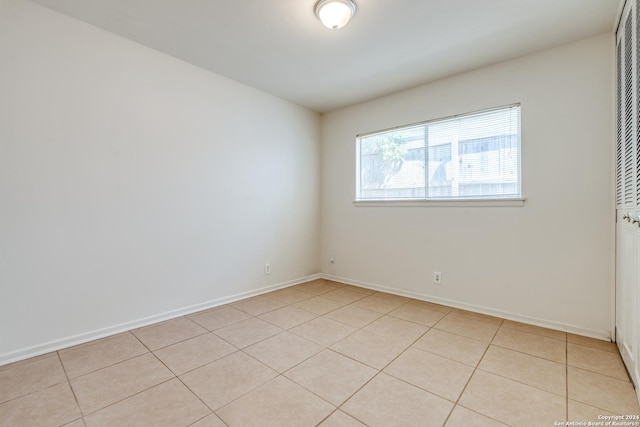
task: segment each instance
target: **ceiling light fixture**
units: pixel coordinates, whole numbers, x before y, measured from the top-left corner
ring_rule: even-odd
[[[315,6],[315,13],[324,25],[329,28],[335,30],[345,26],[355,14],[356,10],[356,3],[352,0],[319,0]]]

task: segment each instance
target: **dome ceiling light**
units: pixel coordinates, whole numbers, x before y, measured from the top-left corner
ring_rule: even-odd
[[[352,0],[319,0],[315,6],[315,13],[324,25],[328,28],[335,30],[345,26],[355,14],[356,10],[356,3]]]

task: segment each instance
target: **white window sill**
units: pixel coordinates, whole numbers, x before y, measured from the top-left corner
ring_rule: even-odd
[[[525,198],[510,198],[508,199],[464,199],[450,200],[446,199],[426,200],[362,200],[353,202],[355,207],[520,207],[524,206]]]

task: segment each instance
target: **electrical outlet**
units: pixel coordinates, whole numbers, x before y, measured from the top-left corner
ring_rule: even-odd
[[[433,273],[433,283],[436,284],[442,284],[442,273],[437,271]]]
[[[264,274],[267,275],[271,274],[271,268],[270,263],[265,263],[264,268]]]
[[[335,263],[335,257],[336,256],[332,255],[330,257],[330,263]]]

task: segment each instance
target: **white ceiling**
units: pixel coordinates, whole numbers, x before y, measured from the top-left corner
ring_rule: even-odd
[[[459,73],[593,35],[612,31],[620,0],[357,0],[358,10],[353,20],[343,30],[331,31],[323,26],[314,15],[315,0],[32,0],[40,4],[245,84],[320,112],[325,112]]]

